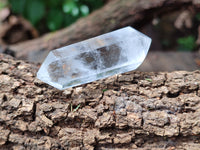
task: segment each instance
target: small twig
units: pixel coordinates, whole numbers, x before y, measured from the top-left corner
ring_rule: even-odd
[[[75,112],[76,112],[80,106],[82,104],[80,104],[72,111]]]
[[[71,104],[71,113],[73,111],[72,102]]]
[[[152,79],[148,78],[145,78],[146,81],[152,82]]]

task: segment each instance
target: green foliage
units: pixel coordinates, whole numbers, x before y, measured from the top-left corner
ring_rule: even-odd
[[[24,14],[26,18],[28,18],[33,25],[34,25],[40,21],[40,18],[41,20],[44,16],[45,12],[45,5],[43,1],[37,0],[28,0],[28,5],[26,7],[25,14]]]
[[[47,17],[47,24],[48,28],[52,31],[56,30],[62,27],[63,17],[62,13],[58,10],[56,9],[51,9],[48,14]]]
[[[8,1],[10,2],[12,10],[14,13],[21,14],[24,12],[24,5],[25,7],[26,0],[17,0],[19,1],[13,0]]]
[[[177,42],[179,46],[179,48],[178,49],[182,51],[191,51],[195,49],[196,47],[196,41],[194,36],[190,35],[191,36],[183,37],[178,39]]]
[[[7,6],[7,2],[5,1],[0,1],[0,10],[1,10]]]
[[[50,31],[54,31],[63,27],[68,26],[74,22],[81,17],[87,16],[89,13],[103,5],[103,0],[9,0],[9,2],[12,12],[16,14],[24,16],[24,17],[32,23],[35,27],[44,26],[44,21],[46,26]]]
[[[197,13],[195,16],[195,17],[199,22],[200,20],[200,13]]]
[[[102,92],[105,92],[109,89],[103,89]]]
[[[85,5],[81,5],[80,8],[80,10],[83,16],[87,16],[89,13],[89,8]]]

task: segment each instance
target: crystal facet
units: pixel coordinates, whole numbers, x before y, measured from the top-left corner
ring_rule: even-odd
[[[105,34],[74,44],[61,48],[51,51],[43,63],[37,74],[37,78],[53,86],[58,89],[62,90],[71,87],[79,85],[107,77],[116,74],[127,72],[135,69],[142,63],[146,56],[149,49],[151,43],[151,39],[143,34],[139,32],[131,27],[126,27],[121,29]]]

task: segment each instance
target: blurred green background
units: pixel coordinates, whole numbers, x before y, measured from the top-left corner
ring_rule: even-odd
[[[84,17],[96,9],[104,5],[102,0],[9,0],[8,3],[13,13],[17,14],[22,16],[31,22],[40,32],[41,33],[43,32],[54,31],[64,27],[68,26],[73,23],[78,19],[81,17]]]
[[[29,21],[37,30],[40,35],[50,32],[55,31],[70,25],[82,17],[85,17],[95,10],[103,6],[108,0],[0,0],[0,9],[7,7],[11,10],[12,14],[23,17]],[[174,26],[174,21],[173,16],[167,15],[163,17],[156,20],[157,24],[152,24],[152,28],[155,32],[152,34],[157,34],[160,42],[156,42],[162,46],[158,49],[169,50],[188,51],[192,51],[197,50],[197,45],[196,43],[198,34],[196,30],[198,25],[200,22],[200,13],[196,13],[194,17],[192,17],[193,27],[188,29],[184,28],[178,31]],[[176,17],[177,17],[180,12],[175,13]]]

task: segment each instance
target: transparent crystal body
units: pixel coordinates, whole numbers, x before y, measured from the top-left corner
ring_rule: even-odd
[[[37,74],[37,78],[53,86],[58,89],[63,90],[67,88],[72,87],[86,83],[90,82],[110,76],[130,71],[136,69],[144,60],[148,52],[151,42],[150,38],[131,27],[126,27],[121,29],[108,33],[74,44],[61,48],[51,51],[41,66]]]

